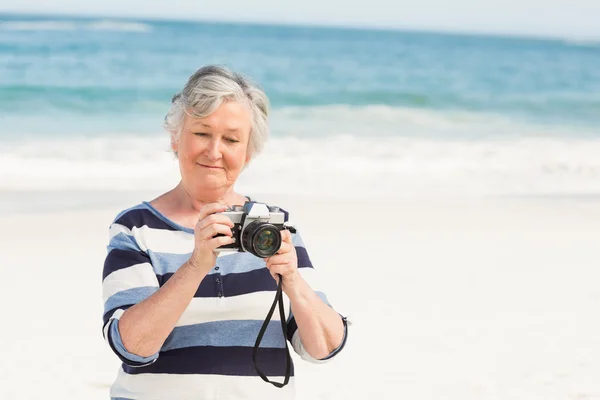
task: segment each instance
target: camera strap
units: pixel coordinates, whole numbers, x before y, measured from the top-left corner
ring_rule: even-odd
[[[290,378],[291,362],[291,358],[287,341],[287,327],[284,309],[282,291],[282,276],[278,274],[279,279],[275,298],[273,303],[260,330],[255,343],[253,351],[253,361],[255,369],[261,378],[266,382],[270,383],[279,388],[281,388],[288,384]],[[274,312],[278,302],[279,304],[279,311],[284,340],[286,348],[286,369],[284,381],[283,383],[269,380],[265,374],[260,370],[257,364],[257,357],[259,346]]]

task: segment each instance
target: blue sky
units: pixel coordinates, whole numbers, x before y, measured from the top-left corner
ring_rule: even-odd
[[[292,23],[375,27],[516,34],[551,36],[590,39],[600,39],[600,0],[379,0],[308,0],[296,1],[274,0],[223,0],[219,1],[183,0],[105,0],[92,2],[77,0],[0,0],[0,11],[19,11],[26,12],[84,14],[130,17],[154,17]]]

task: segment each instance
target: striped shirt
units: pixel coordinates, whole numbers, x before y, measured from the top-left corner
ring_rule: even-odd
[[[236,399],[256,398],[267,399],[292,399],[295,395],[293,372],[288,385],[280,389],[262,380],[256,373],[252,357],[255,340],[275,296],[276,284],[262,259],[245,252],[220,253],[214,267],[201,282],[193,298],[158,353],[146,358],[127,352],[124,346],[118,328],[119,319],[125,310],[152,295],[189,259],[194,247],[194,231],[170,220],[146,202],[120,212],[110,226],[108,250],[103,269],[103,336],[122,363],[110,392],[111,399]],[[261,343],[257,362],[260,369],[272,380],[282,382],[285,371],[286,352],[285,341],[289,341],[297,354],[307,361],[319,363],[328,361],[344,347],[346,332],[342,345],[323,360],[315,360],[306,351],[300,339],[294,317],[290,310],[289,299],[284,295],[288,336],[284,338],[278,312],[274,313]],[[299,272],[325,303],[329,303],[319,283],[300,234],[295,232],[291,237],[297,253]]]

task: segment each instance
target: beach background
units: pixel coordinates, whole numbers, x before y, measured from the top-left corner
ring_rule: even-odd
[[[167,191],[179,182],[177,164],[169,149],[169,136],[160,128],[172,97],[200,65],[221,63],[252,77],[264,87],[272,102],[271,137],[264,151],[239,178],[239,192],[290,209],[334,305],[352,321],[347,348],[328,365],[312,365],[296,360],[298,399],[409,399],[600,400],[600,288],[600,41],[510,37],[319,27],[0,14],[0,265],[5,276],[0,282],[3,328],[0,334],[0,399],[105,399],[120,363],[101,338],[101,273],[110,222],[119,211]]]

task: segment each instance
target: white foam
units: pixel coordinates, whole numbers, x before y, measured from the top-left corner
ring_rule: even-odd
[[[321,138],[271,138],[263,152],[239,178],[238,188],[246,192],[337,195],[341,193],[352,193],[358,196],[380,194],[407,196],[418,194],[579,194],[600,192],[600,139],[539,138],[471,140],[451,140],[415,138],[358,138],[347,134]],[[179,179],[178,164],[168,149],[168,139],[165,134],[147,137],[132,136],[85,139],[0,143],[0,190],[162,190],[172,187]]]
[[[49,21],[14,21],[0,22],[0,29],[4,30],[15,31],[51,31],[55,30],[62,31],[69,31],[77,29],[77,25],[75,22],[65,21]]]
[[[105,20],[93,22],[86,25],[86,28],[92,30],[122,31],[137,32],[148,32],[152,30],[150,25],[137,22],[128,22]]]
[[[561,41],[566,44],[573,46],[582,47],[600,47],[600,37],[574,37],[570,38],[566,38]]]
[[[356,196],[381,194],[401,196],[451,194],[600,194],[600,132],[583,132],[579,128],[557,125],[548,126],[514,121],[502,115],[446,111],[421,110],[386,106],[339,106],[293,107],[273,111],[272,136],[263,152],[240,177],[238,188],[247,193],[293,193],[331,195],[351,193]],[[178,164],[169,150],[168,135],[164,133],[151,135],[115,134],[92,138],[77,137],[40,139],[40,135],[0,141],[0,190],[163,190],[175,184],[179,178]]]
[[[50,20],[44,21],[10,21],[0,22],[0,30],[17,31],[64,31],[87,30],[121,31],[136,32],[148,32],[152,29],[150,25],[137,22],[102,20],[87,22]]]

